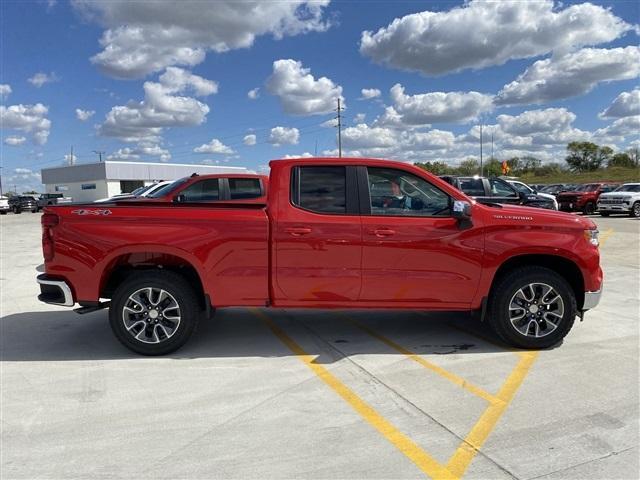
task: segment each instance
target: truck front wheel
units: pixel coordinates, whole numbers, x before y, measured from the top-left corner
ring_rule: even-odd
[[[572,327],[577,313],[575,293],[566,280],[554,271],[546,268],[533,266],[515,269],[500,278],[493,288],[489,301],[488,322],[493,329],[505,342],[520,348],[545,348],[553,346],[566,336]]]
[[[633,205],[631,211],[631,216],[633,217],[640,218],[640,201],[636,201]]]
[[[109,319],[112,330],[120,342],[132,351],[144,355],[161,355],[173,352],[186,343],[197,325],[201,312],[199,303],[193,290],[182,276],[168,271],[143,271],[129,276],[114,292],[109,313]]]
[[[591,201],[590,201],[588,202],[587,202],[583,209],[583,213],[586,215],[592,215],[596,212],[596,208],[597,208],[595,203]]]

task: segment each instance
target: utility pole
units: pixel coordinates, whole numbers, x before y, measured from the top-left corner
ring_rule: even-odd
[[[99,158],[99,162],[102,163],[102,155],[106,153],[106,152],[103,151],[93,150],[93,153],[97,154]]]
[[[336,117],[338,121],[337,125],[338,131],[338,149],[339,157],[342,157],[342,153],[341,132],[341,112],[342,110],[340,98],[338,96],[337,103],[337,117]]]
[[[0,197],[3,196],[2,187],[2,183],[1,172],[0,173]],[[0,167],[0,170],[2,170],[3,167]]]
[[[495,159],[494,158],[494,134],[492,129],[491,138],[491,160]]]
[[[483,125],[484,124],[480,123],[480,176],[483,176]]]
[[[317,139],[316,138],[315,143],[314,156],[317,157],[318,143]]]
[[[70,155],[68,163],[69,167],[70,166],[74,165],[74,161],[73,146],[71,146]]]

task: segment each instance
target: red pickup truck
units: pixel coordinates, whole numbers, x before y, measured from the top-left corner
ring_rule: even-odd
[[[166,354],[185,344],[199,319],[221,307],[242,306],[290,308],[369,308],[474,311],[508,343],[521,348],[544,348],[555,344],[569,332],[576,316],[598,305],[604,279],[599,264],[598,233],[592,220],[556,211],[476,202],[455,188],[413,165],[385,160],[316,158],[272,161],[267,196],[262,203],[232,204],[224,200],[193,201],[180,196],[175,203],[132,202],[109,205],[48,206],[42,218],[45,273],[39,276],[41,302],[67,306],[80,305],[79,314],[109,306],[109,320],[116,337],[131,350],[148,355]]]
[[[619,186],[619,184],[607,183],[591,183],[580,186],[572,191],[561,192],[557,195],[557,199],[560,210],[570,212],[581,212],[586,215],[590,215],[596,213],[598,199],[602,193],[610,192]]]

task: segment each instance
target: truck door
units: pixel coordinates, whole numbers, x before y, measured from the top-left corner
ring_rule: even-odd
[[[369,211],[363,212],[362,221],[363,236],[362,287],[360,299],[363,306],[400,306],[463,307],[470,303],[475,293],[480,275],[483,245],[482,234],[475,228],[461,229],[457,221],[451,215],[450,196],[424,179],[404,170],[392,168],[360,167],[359,175],[367,177],[368,190],[366,203]]]
[[[290,189],[280,185],[277,220],[272,232],[272,237],[275,243],[275,261],[273,265],[275,274],[274,299],[276,303],[293,305],[303,301],[305,306],[316,306],[339,305],[358,300],[361,284],[362,239],[360,218],[357,205],[356,167],[335,165],[303,165],[292,167],[290,174]]]

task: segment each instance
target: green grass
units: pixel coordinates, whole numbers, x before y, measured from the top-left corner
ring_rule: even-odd
[[[525,183],[542,184],[563,183],[585,183],[601,181],[620,182],[640,182],[640,168],[635,168],[613,167],[590,172],[578,173],[567,171],[538,176],[532,173],[525,174],[518,178]]]

